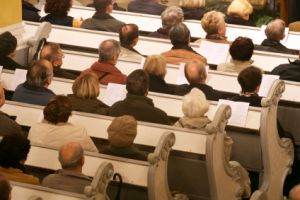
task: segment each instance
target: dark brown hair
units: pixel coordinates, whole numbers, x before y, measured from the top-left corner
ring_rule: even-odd
[[[233,59],[241,61],[246,61],[250,60],[253,54],[254,46],[254,45],[251,39],[246,37],[239,37],[235,39],[231,45],[231,46],[229,50],[230,54],[231,55]]]
[[[64,123],[68,121],[68,120],[71,115],[72,110],[72,106],[70,101],[69,98],[63,95],[57,95],[52,99],[50,100],[44,109],[43,113],[44,115],[44,119],[53,124],[58,124],[56,123],[62,122]]]
[[[44,9],[46,13],[49,13],[60,16],[66,16],[69,10],[72,6],[72,0],[46,0],[45,8]]]
[[[258,86],[260,86],[262,79],[262,70],[256,67],[252,66],[250,66],[241,71],[238,76],[238,81],[241,87],[243,93],[244,92],[254,92]]]

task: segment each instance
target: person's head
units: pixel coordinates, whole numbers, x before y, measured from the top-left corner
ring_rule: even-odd
[[[68,97],[62,95],[58,95],[56,96],[50,100],[43,110],[44,118],[46,121],[52,124],[64,123],[68,122],[69,117],[71,116],[72,110],[72,106],[70,101]]]
[[[96,12],[101,13],[111,13],[113,9],[113,4],[112,0],[94,0],[94,6],[96,10]]]
[[[190,41],[190,32],[188,28],[185,24],[181,23],[178,23],[171,28],[169,32],[169,37],[171,41],[172,45],[174,45],[183,44],[188,45]]]
[[[185,76],[190,85],[200,84],[202,83],[206,83],[207,75],[206,69],[205,68],[205,64],[201,62],[197,61],[193,61],[186,63],[185,68]]]
[[[126,88],[129,94],[141,96],[143,96],[147,95],[149,87],[149,79],[148,75],[144,70],[140,69],[136,70],[135,70],[129,74],[128,78],[127,76]]]
[[[250,60],[253,54],[254,49],[254,45],[251,39],[246,37],[237,37],[232,43],[229,50],[231,57],[235,60],[243,61],[247,61]]]
[[[209,104],[204,93],[200,90],[197,88],[193,88],[189,93],[185,95],[183,100],[182,109],[183,112],[185,117],[194,118],[200,117],[205,115],[204,114],[208,111],[209,107]]]
[[[133,47],[137,44],[139,35],[139,29],[137,25],[135,24],[126,24],[122,25],[119,31],[119,39],[122,46],[128,46]]]
[[[238,77],[238,81],[241,87],[242,91],[242,93],[256,93],[260,90],[259,89],[262,79],[262,70],[256,67],[252,66],[251,66],[244,69],[239,73]]]
[[[72,0],[46,0],[45,6],[44,9],[46,13],[50,13],[53,14],[60,16],[67,16],[68,12],[72,6]]]
[[[26,78],[26,82],[30,85],[33,86],[44,87],[48,87],[50,84],[53,78],[53,73],[52,64],[48,61],[44,59],[41,59],[41,60],[34,62],[27,72]]]
[[[118,41],[111,39],[110,39],[103,41],[99,46],[99,61],[102,62],[108,62],[114,64],[116,64],[118,58],[120,53],[120,45]]]
[[[279,19],[275,19],[268,23],[268,24],[265,30],[265,34],[268,39],[278,41],[282,40],[285,36],[285,22],[283,20]]]
[[[93,99],[97,98],[100,93],[100,89],[98,79],[93,73],[88,73],[81,76],[77,77],[72,86],[72,90],[74,95],[81,98],[86,99]]]
[[[11,135],[6,135],[2,137],[2,139],[0,143],[0,166],[6,168],[20,168],[20,166],[26,161],[31,145],[30,147],[30,142],[25,136],[21,135],[13,134],[9,134]]]
[[[300,186],[299,184],[295,186],[290,190],[289,195],[289,200],[300,200]]]
[[[170,30],[171,27],[179,23],[183,22],[184,18],[184,16],[183,12],[181,8],[177,6],[172,6],[168,7],[162,12],[161,17],[162,23],[162,27],[167,30]]]
[[[144,64],[143,69],[149,74],[160,77],[160,78],[164,79],[165,75],[166,75],[167,71],[166,61],[164,57],[160,55],[151,55],[147,57]]]
[[[53,67],[61,67],[61,66],[63,63],[63,54],[62,49],[61,49],[59,44],[55,43],[47,43],[42,49],[40,53],[40,59],[45,59],[52,63]]]
[[[227,10],[227,15],[230,16],[237,16],[242,18],[246,20],[249,20],[249,16],[251,15],[253,11],[253,7],[252,6],[249,2],[248,0],[233,0],[229,6]]]
[[[111,123],[107,129],[108,136],[108,140],[111,146],[118,147],[127,147],[133,144],[133,142],[137,134],[137,122],[135,118],[129,115],[125,115],[120,117],[116,117]]]
[[[1,82],[0,83],[0,108],[4,105],[5,101],[5,93],[4,88]]]
[[[11,58],[15,56],[15,53],[17,45],[17,41],[16,37],[11,34],[12,33],[5,31],[7,32],[3,32],[5,33],[0,34],[0,57],[11,57]]]
[[[75,142],[71,142],[62,146],[59,151],[59,161],[62,167],[62,169],[79,171],[80,172],[82,171],[82,167],[84,164],[84,152],[82,147],[79,143]]]
[[[11,198],[11,192],[12,188],[9,182],[4,176],[0,175],[0,200],[10,200]]]
[[[179,5],[183,8],[191,9],[195,9],[205,7],[206,1],[204,0],[180,0],[179,3]]]
[[[201,21],[201,25],[205,32],[209,35],[217,34],[224,37],[226,34],[226,24],[224,18],[224,14],[220,12],[216,11],[212,11],[205,13]]]

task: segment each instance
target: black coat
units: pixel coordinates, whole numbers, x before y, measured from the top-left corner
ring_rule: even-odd
[[[4,69],[15,70],[17,68],[26,69],[26,68],[13,60],[12,58],[8,57],[0,57],[0,66],[3,66]]]
[[[147,161],[147,156],[149,155],[145,152],[139,150],[139,149],[132,145],[128,147],[114,147],[110,145],[110,146],[101,151],[101,153],[106,154],[123,157],[133,159],[142,160]]]
[[[257,95],[245,96],[241,95],[237,95],[233,97],[229,100],[235,101],[246,102],[250,103],[250,106],[259,107],[261,107],[261,99],[263,98]]]
[[[298,55],[299,51],[295,50],[289,49],[283,45],[278,41],[271,40],[269,39],[264,39],[261,45],[255,45],[255,49],[258,50],[274,52],[279,53],[289,54]]]
[[[70,79],[74,80],[75,79],[79,76],[74,73],[72,73],[67,71],[68,70],[63,69],[59,67],[54,67],[53,70],[54,76],[57,77],[63,78]]]
[[[280,79],[284,80],[295,81],[300,82],[300,60],[295,60],[297,61],[291,62],[288,64],[282,64],[274,68],[271,72],[271,74],[278,75],[280,76]]]
[[[206,11],[205,8],[201,8],[193,9],[182,8],[184,13],[184,19],[186,20],[190,19],[195,20],[201,20]]]
[[[159,15],[164,11],[167,6],[162,5],[151,0],[132,0],[128,5],[128,11],[130,12],[134,12],[146,14]]]
[[[1,111],[0,112],[0,136],[2,136],[14,134],[19,134],[23,135],[23,133],[20,125],[15,122],[10,116],[5,113]]]
[[[40,21],[45,22],[43,21],[50,22],[52,24],[54,24],[59,25],[72,27],[73,25],[73,19],[75,18],[68,16],[61,16],[50,14],[47,15],[43,17],[42,17]]]
[[[155,92],[169,94],[174,94],[174,92],[175,86],[173,85],[167,84],[164,79],[161,78],[156,76],[152,75],[149,74],[149,90]]]
[[[236,16],[227,16],[226,19],[226,23],[231,24],[239,25],[250,26],[254,26],[256,25],[251,22],[251,21],[243,19],[243,18]]]
[[[27,2],[23,1],[22,2],[22,19],[25,20],[30,21],[39,22],[40,18],[41,18],[39,14],[38,13],[39,11],[41,11],[36,8],[31,4]]]

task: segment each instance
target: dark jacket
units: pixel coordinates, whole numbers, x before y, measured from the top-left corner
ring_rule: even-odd
[[[22,130],[20,125],[13,120],[9,115],[1,111],[0,112],[0,136],[2,136],[14,134],[23,134]]]
[[[190,92],[191,89],[193,88],[197,88],[201,90],[206,96],[207,99],[209,100],[218,101],[220,99],[225,98],[223,93],[219,91],[215,90],[210,86],[206,84],[198,84],[192,85],[184,84],[177,87],[176,86],[175,93],[177,95],[181,95],[181,96],[185,95]]]
[[[238,95],[237,95],[231,98],[230,100],[235,101],[246,102],[250,103],[250,106],[259,107],[261,107],[261,101],[262,97],[261,97],[256,94],[254,94],[250,96]]]
[[[165,39],[169,39],[168,31],[167,30],[163,28],[159,28],[158,30],[157,28],[157,31],[150,33],[147,35],[150,37]]]
[[[78,97],[73,94],[68,94],[70,95],[67,95],[72,105],[73,110],[83,112],[92,113],[96,114],[107,115],[109,106],[108,106],[99,100],[97,99],[85,99]]]
[[[27,103],[41,105],[45,106],[51,98],[55,96],[55,92],[54,94],[50,89],[43,87],[31,86],[27,84],[27,82],[24,83],[19,85],[16,88],[12,98],[13,101],[17,101]]]
[[[104,31],[113,32],[119,32],[120,27],[125,24],[122,22],[116,19],[110,15],[105,13],[101,14],[96,12],[93,16],[92,18],[89,18],[83,21],[81,25],[81,28],[89,29],[94,30]]]
[[[149,74],[149,90],[155,92],[163,93],[168,94],[174,94],[174,92],[175,86],[173,85],[167,84],[164,79],[161,78],[157,76]]]
[[[52,14],[49,14],[45,16],[40,19],[41,22],[50,22],[52,24],[64,26],[67,26],[72,27],[73,25],[73,19],[75,18],[68,16],[60,16]]]
[[[227,16],[225,21],[227,22],[225,23],[239,25],[250,26],[254,26],[256,25],[251,22],[252,21],[246,20],[238,16]]]
[[[132,159],[142,160],[146,161],[147,159],[148,154],[145,152],[141,151],[133,145],[132,145],[128,147],[116,147],[109,145],[108,147],[104,149],[101,153],[106,154],[117,156],[119,156]]]
[[[205,8],[198,8],[194,9],[182,8],[184,13],[184,18],[185,20],[192,19],[197,20],[201,20],[206,11]]]
[[[40,15],[37,13],[41,10],[39,10],[32,5],[33,4],[27,3],[29,2],[22,1],[22,19],[25,20],[30,21],[39,22],[40,18]]]
[[[74,80],[75,79],[79,76],[78,75],[71,73],[66,70],[59,67],[54,67],[53,70],[54,76],[57,77],[63,78],[70,79]]]
[[[278,41],[268,39],[264,39],[261,45],[255,45],[255,49],[258,50],[274,52],[279,53],[289,54],[298,55],[298,51],[290,49],[289,49],[283,45]]]
[[[109,115],[112,116],[119,117],[117,116],[127,115],[131,115],[137,119],[135,120],[164,124],[169,125],[171,124],[167,115],[165,112],[154,106],[152,99],[149,98],[145,96],[140,96],[129,94],[127,94],[127,97],[122,101],[117,102],[110,107],[109,111]]]
[[[9,57],[0,57],[0,66],[3,66],[4,69],[15,70],[16,68],[25,69],[26,69],[25,67],[16,62],[11,58]]]
[[[282,64],[278,66],[271,71],[271,74],[278,75],[280,76],[280,79],[284,80],[295,81],[300,82],[300,60],[295,60],[297,61],[291,62],[288,64]]]
[[[155,2],[152,0],[132,0],[128,5],[128,11],[130,12],[134,12],[148,14],[157,15],[161,15],[161,13],[165,10],[166,6],[160,4]]]

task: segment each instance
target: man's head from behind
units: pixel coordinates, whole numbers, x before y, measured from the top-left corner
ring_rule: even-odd
[[[82,147],[79,143],[73,142],[69,143],[68,143],[62,146],[59,151],[59,162],[61,163],[62,169],[71,170],[77,171],[80,172],[82,171],[82,167],[84,163],[84,158],[83,149]]]
[[[11,192],[12,188],[9,182],[6,178],[1,175],[0,176],[0,200],[10,200],[11,198]]]
[[[103,41],[99,46],[99,61],[102,62],[107,62],[112,64],[116,64],[120,53],[120,45],[118,41],[111,39],[110,39]]]
[[[259,89],[262,79],[262,70],[256,67],[252,66],[250,66],[241,71],[238,76],[238,81],[241,87],[242,91],[242,93],[256,93],[260,90]]]
[[[27,72],[26,79],[27,84],[32,85],[30,86],[44,87],[48,87],[50,84],[52,80],[53,76],[53,71],[52,64],[48,61],[44,59],[41,59],[41,60],[34,62]]]
[[[206,69],[205,68],[205,64],[201,62],[197,61],[192,61],[188,63],[186,63],[185,68],[185,76],[187,80],[190,84],[191,85],[199,84],[203,84],[206,83],[207,75]]]
[[[131,72],[127,78],[126,87],[126,88],[129,94],[141,96],[146,96],[148,92],[149,86],[149,79],[148,75],[144,70],[140,69],[136,70],[135,69],[132,73]]]
[[[17,39],[9,32],[5,32],[1,34],[0,35],[0,57],[14,57],[16,48],[17,46]]]
[[[137,44],[139,35],[139,30],[137,25],[133,24],[126,24],[122,26],[121,27],[119,31],[119,39],[122,46],[134,47]]]
[[[98,13],[111,13],[113,9],[113,4],[112,0],[94,0],[94,4],[95,8]]]
[[[169,32],[169,35],[172,45],[188,45],[190,41],[190,32],[188,28],[185,24],[181,23],[178,23],[171,28]]]
[[[47,43],[43,48],[41,51],[40,55],[40,59],[45,59],[52,63],[53,67],[58,67],[59,69],[63,63],[63,54],[62,49],[61,49],[59,44],[55,43]]]
[[[268,39],[278,41],[282,40],[285,36],[285,22],[283,20],[279,19],[275,19],[268,23],[268,24],[265,30],[265,33]]]

